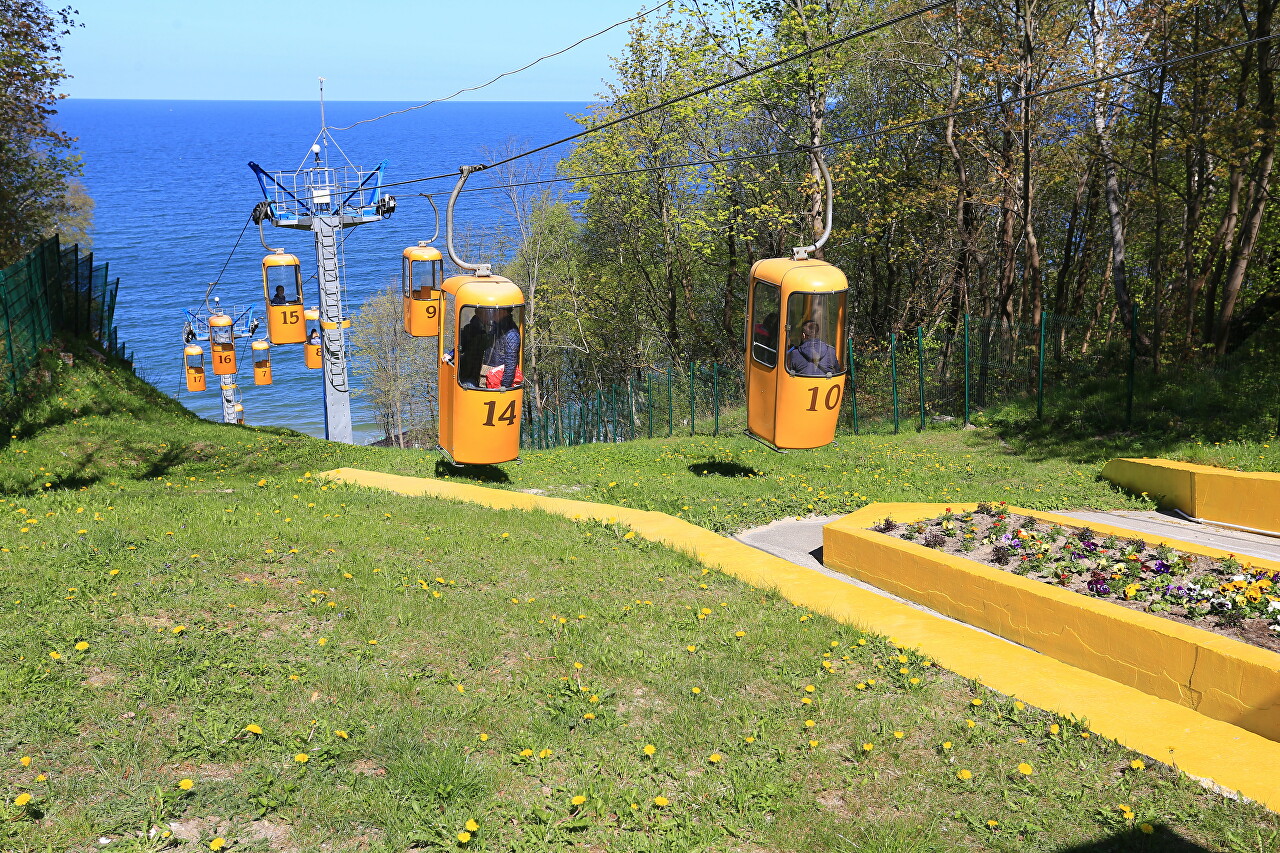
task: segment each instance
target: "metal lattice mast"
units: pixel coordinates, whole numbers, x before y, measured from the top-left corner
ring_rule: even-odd
[[[329,145],[341,151],[324,126],[323,89],[321,85],[322,128],[311,148],[314,164],[289,172],[267,172],[251,161],[249,165],[259,180],[265,200],[255,207],[252,219],[259,224],[270,219],[274,226],[313,231],[317,261],[323,384],[327,440],[353,444],[345,330],[350,324],[343,310],[343,269],[339,258],[341,229],[386,219],[395,210],[395,198],[381,194],[381,179],[385,161],[369,172],[356,169],[342,153],[343,166],[329,166]]]

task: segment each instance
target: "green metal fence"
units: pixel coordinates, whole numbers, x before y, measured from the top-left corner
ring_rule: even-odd
[[[1116,426],[1131,427],[1135,421],[1135,399],[1140,399],[1142,427],[1160,429],[1172,388],[1182,387],[1189,408],[1202,410],[1230,397],[1242,372],[1221,366],[1165,365],[1158,371],[1149,358],[1141,357],[1137,345],[1138,311],[1129,325],[1105,316],[1078,318],[1043,313],[1040,323],[1025,324],[968,316],[958,317],[955,328],[910,328],[881,339],[849,339],[849,393],[845,394],[840,424],[854,433],[923,430],[939,424],[966,425],[991,407],[1015,400],[1034,401],[1038,417],[1046,416],[1046,403],[1068,412],[1073,404],[1115,407],[1109,415]],[[572,387],[545,381],[538,396],[546,402],[540,410],[527,394],[523,445],[537,449],[576,444],[742,431],[746,425],[743,364],[734,362],[657,365],[636,371],[622,382]],[[1280,416],[1280,385],[1260,380],[1261,405],[1273,425]],[[1076,401],[1102,384],[1112,389],[1105,401]]]
[[[119,342],[114,317],[119,279],[109,280],[107,263],[95,265],[93,252],[82,252],[78,246],[61,247],[56,236],[47,240],[23,258],[0,272],[0,393],[13,393],[21,380],[37,361],[40,349],[52,341],[56,334],[65,334],[94,341],[106,352],[120,357],[132,365],[132,359]]]

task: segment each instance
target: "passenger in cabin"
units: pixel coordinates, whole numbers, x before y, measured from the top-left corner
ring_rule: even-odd
[[[321,343],[318,329],[312,328],[309,333],[307,342],[311,345],[318,345]]]
[[[494,314],[491,329],[491,344],[485,354],[483,371],[486,377],[493,371],[501,371],[501,380],[487,383],[490,388],[512,389],[519,377],[518,365],[521,348],[521,338],[519,329],[512,317],[512,309],[508,307],[489,309]]]
[[[755,350],[755,355],[758,360],[771,367],[776,365],[777,336],[779,316],[774,311],[764,317],[762,321],[756,324],[753,329],[753,346],[760,348]]]
[[[467,323],[459,332],[459,343],[458,374],[460,385],[471,388],[478,388],[480,384],[484,355],[490,344],[493,308],[477,308]]]
[[[283,285],[276,285],[275,292],[270,301],[272,305],[284,305],[288,303],[288,300]]]
[[[787,368],[793,375],[806,376],[829,376],[840,371],[839,361],[834,346],[820,339],[820,324],[813,319],[801,324],[801,342],[789,350],[787,356]]]

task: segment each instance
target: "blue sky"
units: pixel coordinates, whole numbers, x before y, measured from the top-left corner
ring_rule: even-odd
[[[311,100],[317,97],[317,77],[324,76],[327,100],[425,101],[489,79],[638,13],[647,0],[473,0],[309,0],[78,0],[80,27],[63,40],[63,65],[73,77],[62,89],[74,98]],[[585,101],[593,99],[610,75],[610,56],[617,56],[625,43],[626,24],[519,75],[462,98],[469,100]]]

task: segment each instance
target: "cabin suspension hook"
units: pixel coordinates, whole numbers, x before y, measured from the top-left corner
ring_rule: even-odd
[[[427,242],[428,244],[432,243],[438,238],[440,229],[440,214],[437,206],[431,194],[425,192],[422,197],[425,197],[432,207],[435,218],[435,224],[433,236]]]
[[[478,276],[485,277],[491,275],[491,264],[471,264],[464,261],[456,253],[453,242],[454,229],[453,224],[453,211],[456,200],[470,174],[488,168],[483,165],[464,165],[459,168],[460,177],[450,196],[446,212],[446,240],[448,253],[452,262],[461,269],[473,272]]]
[[[833,228],[833,200],[834,190],[831,178],[820,148],[813,147],[808,149],[811,157],[821,173],[824,185],[825,205],[825,228],[821,236],[810,246],[793,248],[793,260],[808,260],[811,253],[815,252],[823,246],[829,238]]]

